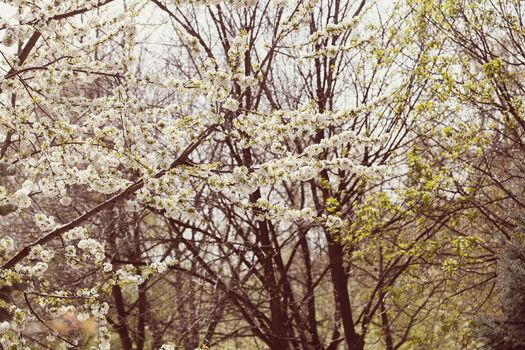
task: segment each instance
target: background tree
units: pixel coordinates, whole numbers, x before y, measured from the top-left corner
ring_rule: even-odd
[[[475,269],[475,274],[483,270],[485,275],[495,277],[497,272],[502,290],[506,290],[510,273],[506,261],[517,253],[517,243],[511,243],[511,239],[520,222],[515,218],[523,214],[522,192],[523,172],[523,86],[521,82],[523,63],[523,3],[519,1],[444,2],[424,1],[412,3],[427,27],[431,27],[439,38],[449,41],[450,55],[440,63],[441,88],[446,87],[447,95],[453,100],[452,105],[460,106],[463,110],[459,118],[469,123],[469,129],[478,136],[471,138],[471,152],[457,152],[460,163],[468,166],[467,187],[458,182],[458,188],[468,200],[470,208],[464,213],[475,219],[462,229],[482,241],[480,258],[487,263]],[[502,255],[501,268],[496,270],[497,251],[501,249],[507,250]],[[493,291],[496,282],[493,278],[486,278],[486,290]]]
[[[484,317],[478,321],[480,324],[479,336],[483,339],[486,347],[490,349],[516,349],[525,346],[525,334],[523,330],[524,315],[523,288],[523,274],[525,263],[524,247],[520,236],[516,236],[514,240],[508,242],[506,247],[499,257],[499,266],[497,279],[500,301],[500,311],[497,316]]]

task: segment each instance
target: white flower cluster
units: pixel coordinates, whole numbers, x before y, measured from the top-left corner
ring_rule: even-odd
[[[168,270],[168,264],[165,262],[155,262],[150,265],[152,269],[153,269],[157,272],[162,274],[163,273]]]
[[[76,258],[77,254],[76,247],[73,245],[67,245],[65,248],[65,255],[70,266],[71,266],[74,268],[79,268],[78,261],[73,260]]]
[[[177,34],[178,34],[181,40],[193,53],[197,54],[202,52],[203,50],[201,45],[197,37],[193,35],[188,34],[187,31],[182,28],[182,29],[177,30]]]
[[[94,239],[90,238],[83,238],[78,242],[77,247],[85,253],[88,257],[93,259],[94,262],[98,264],[102,262],[105,258],[104,249],[104,245],[98,241]]]
[[[47,270],[48,270],[49,266],[46,262],[38,261],[30,266],[18,264],[15,267],[15,271],[28,276],[29,277],[42,277]]]
[[[49,217],[42,213],[37,213],[34,217],[35,222],[38,228],[42,231],[47,231],[55,229],[57,225],[52,217]]]
[[[64,315],[71,314],[75,314],[76,310],[75,306],[71,305],[63,305],[59,306],[55,306],[57,307],[49,306],[46,309],[49,314],[50,317],[54,318],[58,318]],[[41,306],[47,305],[46,304],[44,300],[43,300],[41,304]]]
[[[25,181],[19,189],[14,193],[13,198],[14,204],[21,208],[28,208],[31,204],[31,200],[30,195],[34,187],[33,183],[29,181]]]
[[[364,8],[359,16],[355,16],[337,23],[328,23],[324,28],[313,33],[309,37],[309,43],[318,43],[327,38],[344,33],[344,32],[354,30],[361,21],[363,16],[370,8],[374,1],[371,1],[366,8]]]
[[[308,22],[311,11],[313,11],[318,4],[318,0],[303,0],[294,3],[298,5],[296,5],[296,9],[294,9],[295,14],[293,16],[289,16],[286,20],[283,21],[283,30],[286,31],[290,30],[291,31],[302,26],[306,26]]]
[[[243,58],[243,56],[248,49],[248,43],[247,41],[248,37],[247,32],[243,31],[241,31],[234,39],[231,44],[231,46],[229,50],[228,51],[228,57],[232,62]]]
[[[313,208],[307,207],[301,209],[297,209],[286,207],[283,203],[271,204],[268,200],[260,198],[254,205],[246,205],[245,208],[256,212],[256,220],[272,220],[285,223],[290,222],[303,222],[312,223],[316,221],[316,212]]]
[[[66,241],[71,241],[75,240],[84,239],[88,236],[86,228],[79,226],[69,230],[62,235],[62,238]]]
[[[165,210],[168,217],[179,218],[193,222],[197,222],[202,220],[201,216],[193,206],[193,202],[195,194],[191,183],[187,181],[191,175],[195,175],[195,173],[191,174],[193,169],[187,171],[183,169],[177,169],[159,178],[149,178],[145,180],[145,185],[136,195],[137,200],[142,203],[146,203],[160,210]],[[206,174],[208,171],[204,168],[202,173]]]
[[[86,179],[90,189],[96,192],[107,194],[112,194],[121,190],[125,188],[130,185],[130,181],[129,181],[118,176],[112,176],[108,174],[104,175],[96,174],[98,175],[88,176]]]
[[[325,221],[325,223],[326,227],[330,230],[337,230],[341,228],[345,225],[345,222],[340,218],[334,215],[323,215],[323,217],[322,217]]]
[[[103,319],[104,321],[109,309],[109,304],[105,302],[101,303],[96,303],[91,306],[91,314],[96,318],[99,320]]]
[[[204,91],[207,91],[207,100],[211,103],[222,101],[226,99],[229,95],[231,90],[232,84],[232,78],[227,72],[220,70],[207,70],[205,79],[202,82]]]
[[[152,274],[159,273],[161,274],[165,272],[172,266],[176,264],[177,260],[171,257],[167,257],[162,261],[157,261],[153,262],[147,266],[143,273],[144,277],[146,278],[152,275]]]
[[[235,112],[238,110],[240,102],[235,99],[231,98],[229,98],[224,102],[223,107],[223,108],[230,111]]]
[[[0,256],[4,256],[11,253],[15,250],[15,245],[13,239],[9,237],[4,237],[0,239]]]
[[[45,249],[40,245],[33,245],[27,257],[30,262],[27,266],[20,263],[15,266],[15,271],[24,274],[29,277],[42,277],[49,267],[48,263],[54,258],[55,254],[52,250]]]
[[[264,115],[249,113],[235,118],[234,125],[236,129],[242,131],[244,139],[238,133],[232,132],[229,136],[239,140],[246,147],[260,147],[265,148],[276,143],[284,143],[296,139],[303,140],[314,136],[319,129],[337,128],[340,132],[321,141],[321,147],[337,147],[347,142],[372,145],[379,147],[388,139],[389,133],[384,133],[379,136],[365,136],[363,132],[357,133],[351,129],[351,125],[346,125],[351,117],[356,118],[363,113],[369,113],[382,105],[387,100],[380,98],[354,109],[342,109],[334,113],[330,112],[320,113],[311,107],[289,112],[277,111]]]
[[[121,286],[132,286],[136,287],[144,282],[145,280],[143,276],[135,273],[135,267],[131,265],[126,265],[119,269],[115,273],[118,279],[118,284]]]
[[[53,258],[55,254],[52,250],[45,249],[40,245],[34,245],[31,249],[29,255],[28,254],[28,259],[42,261],[46,263],[50,262]]]
[[[109,311],[109,307],[108,303],[104,302],[100,303],[99,302],[95,302],[90,305],[90,311],[92,316],[94,317],[98,324],[98,342],[99,340],[98,349],[101,350],[110,350],[111,346],[111,335],[110,331],[107,326],[107,321],[106,316]]]
[[[6,349],[12,349],[31,350],[31,348],[26,345],[27,339],[20,336],[22,331],[27,325],[26,321],[30,318],[27,315],[24,311],[16,307],[12,306],[10,311],[14,314],[13,318],[9,321],[4,321],[0,322],[0,346]]]
[[[257,78],[251,75],[245,75],[245,74],[241,72],[242,73],[237,73],[233,76],[235,80],[238,84],[241,89],[241,93],[242,92],[246,91],[247,88],[257,86],[258,82]]]
[[[300,62],[304,62],[303,59],[312,59],[324,56],[328,58],[333,58],[338,55],[342,55],[348,52],[358,50],[362,50],[364,53],[364,47],[371,42],[373,38],[369,36],[361,36],[357,37],[352,37],[347,45],[328,45],[321,48],[315,51],[309,50],[309,46],[306,47],[304,53],[301,54]]]
[[[111,348],[111,334],[109,330],[106,326],[99,326],[98,329],[98,333],[99,345],[98,349],[101,350],[110,350]]]

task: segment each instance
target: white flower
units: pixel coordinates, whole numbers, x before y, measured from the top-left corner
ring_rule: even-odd
[[[258,82],[256,78],[252,76],[249,75],[247,76],[243,74],[236,74],[235,77],[242,91],[245,91],[248,87],[252,87],[256,86]]]
[[[103,265],[103,270],[104,272],[108,272],[112,271],[113,267],[111,263],[107,262],[106,261]]]
[[[31,197],[30,199],[31,188],[27,187],[22,187],[14,193],[14,199],[15,203],[14,204],[21,208],[28,208],[31,204]]]
[[[45,262],[49,262],[54,256],[54,252],[49,250],[42,250],[41,254],[40,255],[40,259]]]
[[[101,304],[95,304],[91,306],[91,312],[94,317],[99,318],[104,318],[104,317],[107,313],[109,310],[109,305],[105,302]],[[101,331],[103,330],[101,329],[106,327],[101,327],[100,326],[99,331]]]
[[[88,184],[90,181],[91,176],[91,172],[90,169],[85,169],[87,170],[82,170],[77,172],[76,175],[78,179],[78,183],[83,184]]]
[[[235,37],[229,50],[228,51],[228,55],[229,57],[232,61],[238,58],[243,56],[244,54],[248,49],[247,36],[245,32],[241,32],[240,34]]]
[[[238,110],[239,106],[239,101],[236,100],[231,98],[228,98],[223,105],[224,108],[230,111],[235,112]]]
[[[8,29],[7,29],[2,40],[2,44],[7,47],[9,47],[13,45],[16,41],[15,33],[12,28]]]
[[[297,180],[302,181],[308,181],[314,178],[318,174],[318,170],[316,168],[309,166],[304,166],[297,170],[294,174],[294,176]]]
[[[40,260],[47,263],[48,262],[54,257],[54,253],[53,251],[44,249],[41,245],[34,245],[31,249],[31,250],[28,256],[29,259],[38,260]]]
[[[175,346],[171,344],[163,344],[160,349],[161,350],[175,350]]]
[[[10,328],[10,323],[6,321],[4,321],[0,323],[0,334],[3,334],[7,332]]]
[[[78,248],[84,251],[88,254],[92,256],[97,263],[101,262],[104,258],[104,246],[99,242],[93,239],[89,238],[88,239],[84,239],[80,240],[78,244]]]
[[[78,239],[82,239],[86,238],[87,234],[86,233],[86,229],[82,227],[76,227],[66,232],[63,236],[64,240],[69,241]]]
[[[339,158],[337,161],[338,164],[337,164],[340,169],[344,171],[353,171],[356,167],[354,163],[350,159],[346,158]]]
[[[41,276],[47,271],[48,267],[49,267],[47,263],[43,262],[38,262],[32,267],[31,271],[31,275],[39,277],[40,276]]]
[[[125,284],[138,286],[144,282],[144,278],[140,275],[138,275],[132,272],[133,266],[129,265],[127,265],[122,268],[116,271],[116,275],[117,274],[120,281]]]
[[[329,228],[338,228],[336,229],[343,227],[344,223],[342,219],[336,216],[330,215],[329,215],[326,220],[326,226]]]
[[[11,238],[8,237],[0,239],[0,251],[3,251],[8,254],[14,251],[15,245],[14,247],[14,242]]]
[[[54,229],[56,227],[56,223],[55,223],[53,218],[51,217],[46,216],[45,214],[39,213],[40,214],[36,214],[34,218],[35,222],[40,230],[45,231]]]
[[[66,196],[65,196],[60,199],[60,204],[64,205],[65,206],[69,206],[71,204],[72,200],[70,197]]]
[[[76,249],[73,245],[69,245],[65,247],[65,255],[68,257],[75,257],[76,255]]]
[[[167,270],[167,266],[165,262],[155,262],[151,264],[151,267],[155,269],[157,272],[162,273],[166,271]]]

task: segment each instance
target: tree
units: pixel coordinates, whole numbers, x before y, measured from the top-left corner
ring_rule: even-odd
[[[451,105],[460,105],[478,137],[471,139],[475,152],[458,153],[462,163],[470,165],[468,186],[461,190],[471,203],[469,211],[476,220],[464,228],[484,242],[482,255],[488,264],[481,270],[494,277],[486,279],[490,293],[485,302],[495,298],[491,295],[495,285],[495,276],[502,292],[499,302],[490,302],[488,309],[500,309],[503,316],[494,318],[482,328],[481,333],[487,339],[489,348],[520,348],[519,341],[514,345],[509,334],[513,326],[506,323],[506,317],[515,317],[509,322],[520,322],[519,301],[524,295],[519,290],[520,280],[516,271],[520,269],[520,235],[513,237],[520,228],[520,220],[515,218],[523,216],[523,140],[524,136],[523,109],[523,85],[521,81],[523,66],[523,1],[467,1],[457,2],[417,1],[412,4],[426,24],[445,40],[449,40],[451,57],[442,63],[440,71],[442,87],[446,87],[448,97],[454,101]],[[484,323],[482,315],[475,318]],[[510,312],[516,312],[515,316],[510,316]],[[510,290],[516,292],[511,297]]]
[[[361,349],[377,346],[394,349],[455,343],[457,337],[438,334],[435,319],[458,293],[449,283],[462,278],[465,271],[479,266],[480,240],[457,235],[457,229],[471,224],[464,217],[468,203],[457,180],[466,175],[455,153],[474,158],[475,134],[453,118],[434,77],[447,44],[409,5],[400,1],[384,9],[369,1],[330,0],[310,1],[111,1],[9,2],[17,15],[1,24],[3,65],[0,127],[4,136],[0,157],[16,173],[3,183],[1,204],[17,210],[1,222],[6,236],[2,239],[3,315],[1,343],[4,347],[77,345],[127,349],[194,348],[198,346],[266,347],[272,349]],[[441,322],[451,324],[455,314]]]

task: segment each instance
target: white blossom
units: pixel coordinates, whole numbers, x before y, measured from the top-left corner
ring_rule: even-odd
[[[7,254],[12,253],[15,249],[15,245],[13,239],[9,237],[5,237],[0,239],[0,252],[3,252]]]
[[[223,105],[224,108],[230,111],[235,112],[239,109],[239,101],[236,100],[232,98],[228,98],[224,104]]]
[[[111,272],[113,269],[113,267],[111,263],[107,262],[106,261],[103,265],[103,271],[106,272]]]
[[[9,47],[13,45],[17,42],[17,40],[15,32],[12,28],[8,28],[5,32],[3,37],[2,40],[2,45]]]
[[[91,257],[93,258],[96,263],[99,263],[105,258],[104,253],[104,246],[98,241],[94,239],[89,238],[85,238],[78,241],[77,247],[82,250]]]
[[[171,344],[163,344],[160,349],[161,350],[175,350],[175,346]]]
[[[62,236],[64,240],[69,241],[80,239],[83,239],[87,237],[87,231],[84,227],[78,226],[66,232]]]
[[[35,222],[40,230],[45,231],[51,230],[55,228],[56,224],[53,218],[41,213],[37,213],[34,218]]]
[[[70,205],[72,201],[71,197],[65,196],[60,199],[60,204],[61,204],[65,206],[69,206]]]
[[[10,327],[10,323],[6,321],[2,321],[4,322],[0,322],[0,334],[3,334],[9,331]]]

